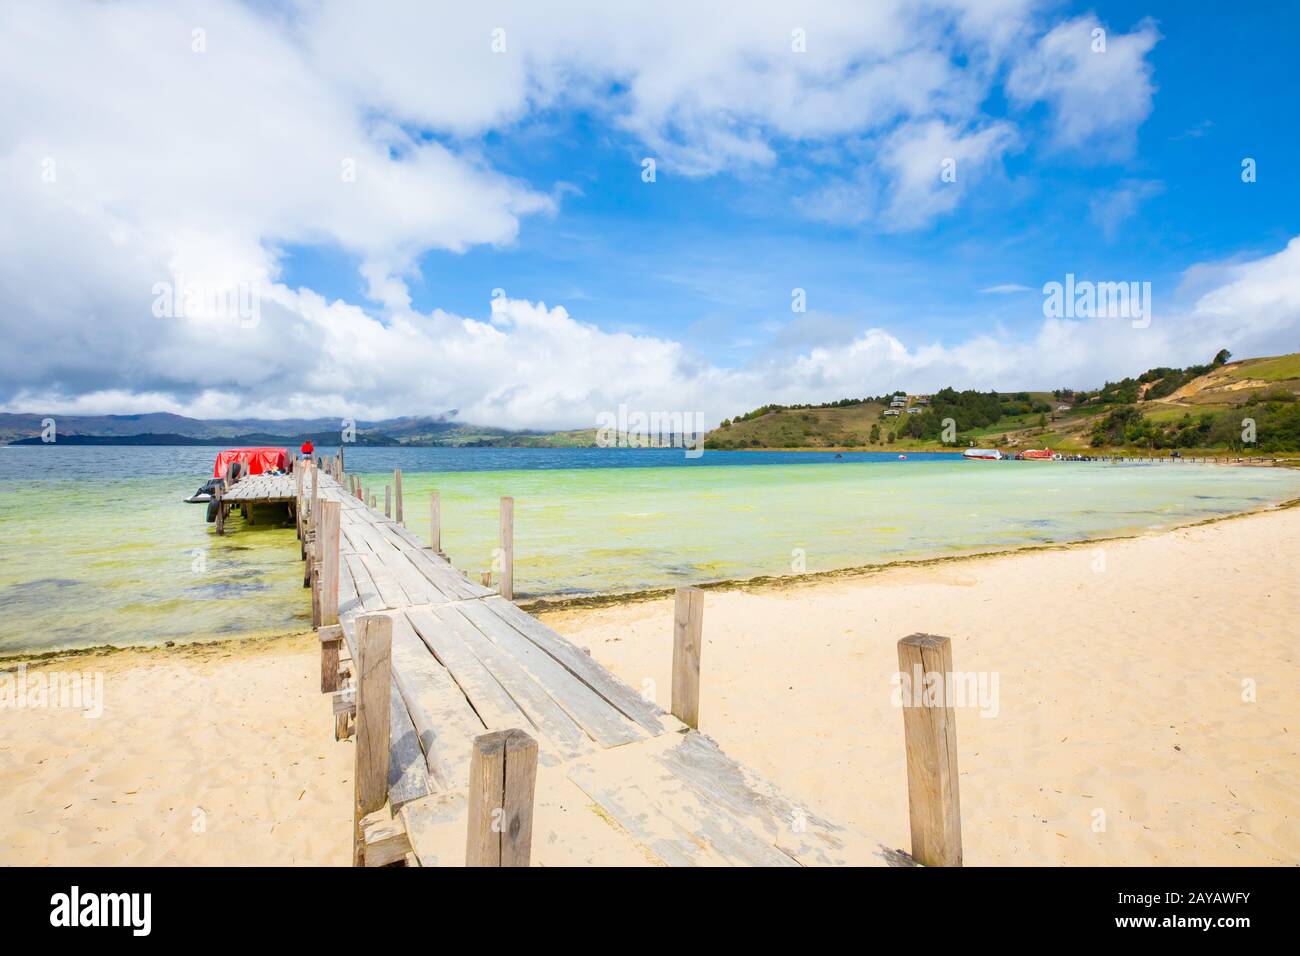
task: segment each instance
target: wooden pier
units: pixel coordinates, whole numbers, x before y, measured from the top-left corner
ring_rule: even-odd
[[[354,859],[356,865],[916,865],[911,857],[818,816],[722,752],[712,740],[618,679],[588,654],[487,586],[467,580],[440,551],[373,506],[375,496],[333,459],[302,463],[289,479],[322,652],[321,691],[333,694],[336,738],[353,738],[356,748]],[[686,593],[674,667],[688,669],[674,678],[673,706],[693,724],[698,722],[701,592]],[[502,544],[513,551],[513,502],[503,503]],[[248,487],[255,492],[279,499],[285,478]],[[431,501],[431,541],[440,542],[441,516],[436,493]],[[665,641],[674,641],[673,622],[666,622]]]

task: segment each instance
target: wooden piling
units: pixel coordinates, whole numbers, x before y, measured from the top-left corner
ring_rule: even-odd
[[[904,695],[903,708],[912,857],[925,866],[962,866],[962,857],[955,715],[949,703],[949,685],[953,679],[951,641],[946,637],[917,633],[898,641],[899,667],[909,693]],[[933,693],[929,685],[937,681],[939,693]]]
[[[500,500],[500,540],[501,562],[500,593],[506,600],[513,600],[513,543],[514,497],[504,496]]]
[[[296,534],[300,541],[303,537],[302,514],[303,482],[303,474],[300,468],[293,468],[295,479],[295,503],[294,507],[295,511]]]
[[[321,693],[331,693],[339,690],[339,669],[340,653],[344,637],[341,625],[332,625],[319,629],[318,634],[322,652],[321,661]]]
[[[394,519],[398,524],[403,524],[403,506],[402,477],[401,468],[394,469],[395,505],[395,512]]]
[[[440,535],[441,528],[440,519],[440,494],[436,490],[431,492],[430,503],[430,548],[437,553],[442,554]]]
[[[385,517],[392,518],[392,485],[385,485],[385,498],[384,511]]]
[[[694,730],[698,729],[700,665],[702,643],[703,591],[697,588],[678,588],[675,595],[673,661],[672,668],[671,713]]]
[[[320,599],[321,605],[320,622],[321,626],[337,624],[339,603],[340,519],[341,504],[336,501],[321,501],[320,506],[320,519],[316,534],[317,557],[320,568]]]
[[[387,801],[390,737],[391,661],[392,621],[387,615],[365,615],[357,620],[356,641],[358,659],[355,663],[356,696],[354,844],[354,865],[363,865],[364,837],[360,823],[366,815],[382,808]]]
[[[313,559],[308,572],[311,602],[312,627],[318,627],[322,626],[321,615],[320,584],[319,580],[320,570],[319,564]]]
[[[484,734],[474,738],[470,769],[466,866],[528,866],[530,862],[533,811],[538,749],[536,741],[523,730],[512,729]]]
[[[309,530],[314,530],[316,526],[317,511],[319,502],[318,469],[314,464],[311,469],[311,503],[308,526]]]

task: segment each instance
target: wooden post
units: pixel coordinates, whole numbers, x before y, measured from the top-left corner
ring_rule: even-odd
[[[359,477],[355,477],[355,487],[354,492],[357,499],[364,501],[362,483]]]
[[[673,661],[672,668],[671,713],[694,730],[698,729],[700,665],[702,643],[703,591],[697,588],[678,588],[675,596]]]
[[[501,561],[500,594],[507,600],[513,600],[513,531],[514,497],[504,496],[500,500],[500,541]]]
[[[911,685],[903,703],[912,857],[925,866],[962,866],[957,752],[954,710],[948,705],[948,690],[952,677],[951,641],[946,637],[917,633],[898,641],[898,660],[905,686]],[[933,696],[929,686],[936,680],[941,692]]]
[[[392,485],[385,485],[385,498],[384,511],[385,517],[392,518]]]
[[[318,469],[314,464],[311,470],[311,506],[309,516],[309,530],[315,529],[316,525],[317,512],[319,503]]]
[[[492,579],[492,573],[490,569],[488,570],[484,570],[480,572],[480,578],[482,586],[491,588]]]
[[[322,653],[321,662],[321,693],[330,693],[339,690],[339,666],[340,652],[344,637],[341,626],[332,625],[320,629],[318,633]]]
[[[403,509],[402,476],[401,469],[397,467],[394,471],[395,501],[395,521],[401,525],[403,522]]]
[[[295,483],[295,505],[296,531],[297,537],[301,540],[303,537],[302,514],[303,484],[303,477],[301,469],[294,467]]]
[[[529,866],[530,858],[534,797],[538,750],[536,741],[521,729],[512,729],[484,734],[474,738],[470,768],[466,866]]]
[[[436,490],[431,492],[430,505],[430,548],[438,554],[442,553],[440,538],[440,494]]]
[[[320,520],[317,527],[316,544],[320,573],[319,580],[321,593],[320,625],[338,624],[339,590],[339,570],[340,552],[339,545],[341,504],[336,501],[321,501],[320,506]]]
[[[308,573],[311,596],[312,627],[318,627],[322,626],[321,615],[320,584],[319,580],[320,572],[320,565],[312,560]]]
[[[366,815],[382,808],[387,803],[390,737],[391,660],[392,622],[387,615],[366,615],[357,620],[356,698],[354,844],[354,865],[362,865],[363,837],[361,822]]]
[[[224,529],[226,506],[223,501],[223,485],[217,485],[213,493],[217,504],[216,521],[216,533],[219,535],[224,535]]]

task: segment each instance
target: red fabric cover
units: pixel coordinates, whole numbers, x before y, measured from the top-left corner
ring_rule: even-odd
[[[228,464],[233,461],[241,462],[241,476],[250,474],[254,475],[277,470],[287,470],[289,462],[288,454],[284,449],[271,447],[258,447],[254,448],[229,449],[219,453],[216,459],[213,476],[218,478],[224,477]]]

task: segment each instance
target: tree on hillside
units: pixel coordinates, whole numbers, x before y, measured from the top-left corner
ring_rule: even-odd
[[[1221,349],[1215,356],[1212,364],[1217,367],[1226,364],[1231,357],[1231,352],[1227,349]]]

